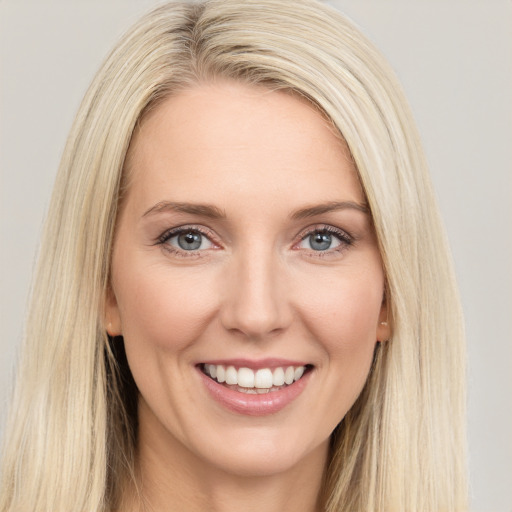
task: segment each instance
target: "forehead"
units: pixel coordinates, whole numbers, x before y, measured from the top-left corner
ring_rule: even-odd
[[[284,92],[272,91],[261,87],[231,82],[199,85],[166,99],[146,116],[134,135],[128,157],[128,171],[130,175],[129,196],[147,196],[144,200],[156,199],[158,194],[178,195],[180,200],[212,201],[218,195],[249,193],[253,196],[269,195],[300,198],[307,193],[312,201],[340,200],[340,193],[344,200],[363,201],[363,196],[356,170],[347,146],[322,114],[306,100]]]

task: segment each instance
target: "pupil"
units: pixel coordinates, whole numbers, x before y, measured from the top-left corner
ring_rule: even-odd
[[[310,245],[313,250],[320,251],[329,249],[331,245],[331,241],[332,237],[329,233],[317,233],[310,236]]]
[[[179,247],[185,250],[198,250],[201,245],[201,240],[202,236],[199,233],[190,232],[183,234],[179,235],[178,240]]]

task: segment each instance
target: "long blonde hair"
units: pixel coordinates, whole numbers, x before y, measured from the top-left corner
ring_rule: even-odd
[[[388,65],[360,32],[338,12],[314,0],[215,0],[194,4],[183,2],[164,5],[149,13],[128,32],[104,63],[83,100],[65,148],[46,224],[5,443],[0,491],[0,511],[107,511],[116,506],[121,484],[132,473],[136,436],[135,392],[122,354],[114,353],[104,330],[103,313],[117,212],[124,188],[123,167],[133,132],[144,113],[181,88],[222,77],[300,94],[326,114],[350,148],[372,213],[386,275],[386,293],[393,335],[376,353],[373,369],[361,396],[333,434],[331,454],[323,492],[326,511],[395,511],[452,512],[466,510],[464,405],[465,361],[461,313],[448,251],[416,129],[400,87]]]

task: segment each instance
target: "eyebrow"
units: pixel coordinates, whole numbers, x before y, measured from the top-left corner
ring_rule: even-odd
[[[315,216],[335,211],[350,209],[356,210],[366,214],[370,213],[368,206],[352,201],[340,201],[342,202],[333,201],[298,210],[291,215],[292,220],[298,220]]]
[[[226,218],[225,212],[219,208],[213,205],[179,202],[161,201],[153,206],[144,213],[141,217],[145,217],[164,212],[172,211],[181,213],[185,213],[207,217],[215,219],[222,219]],[[356,210],[366,214],[369,214],[369,209],[366,205],[350,201],[333,201],[297,210],[290,215],[293,220],[298,220],[315,216],[335,211],[350,209]]]
[[[158,213],[171,211],[196,215],[217,219],[227,217],[224,211],[215,206],[206,204],[200,204],[181,202],[177,202],[161,201],[146,211],[141,217],[145,217],[153,215]]]

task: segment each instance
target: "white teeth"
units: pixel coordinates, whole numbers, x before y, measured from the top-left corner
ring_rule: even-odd
[[[245,388],[255,388],[255,376],[254,371],[248,368],[240,368],[238,371],[238,385]]]
[[[273,385],[276,386],[280,386],[284,385],[285,381],[285,374],[283,368],[279,367],[274,370],[273,375]]]
[[[284,379],[286,384],[289,385],[292,383],[293,383],[294,379],[295,371],[293,366],[289,366],[291,367],[287,367],[285,373],[285,377]]]
[[[219,383],[225,383],[231,386],[238,386],[240,392],[251,393],[249,394],[273,392],[278,390],[285,385],[289,385],[298,380],[303,376],[306,366],[300,366],[296,367],[290,366],[285,369],[282,367],[277,367],[273,371],[269,368],[262,368],[256,371],[246,367],[242,367],[237,370],[234,366],[228,366],[227,369],[224,365],[204,364],[204,372]]]
[[[304,372],[305,369],[302,365],[301,367],[297,367],[294,372],[294,379],[295,381],[299,380],[302,376]]]
[[[261,369],[256,372],[254,383],[255,388],[271,388],[273,384],[273,377],[271,369]]]
[[[230,385],[234,385],[238,384],[238,378],[237,371],[233,366],[229,366],[226,370],[226,384]]]
[[[257,392],[258,391],[254,388],[246,388],[240,387],[239,386],[238,391],[241,392],[248,394],[256,394]]]
[[[217,365],[216,368],[216,378],[219,383],[221,383],[225,382],[226,378],[226,373],[224,367],[221,365]],[[211,370],[209,375],[213,378],[215,378],[212,374]],[[211,366],[216,366],[214,365],[208,365]]]

